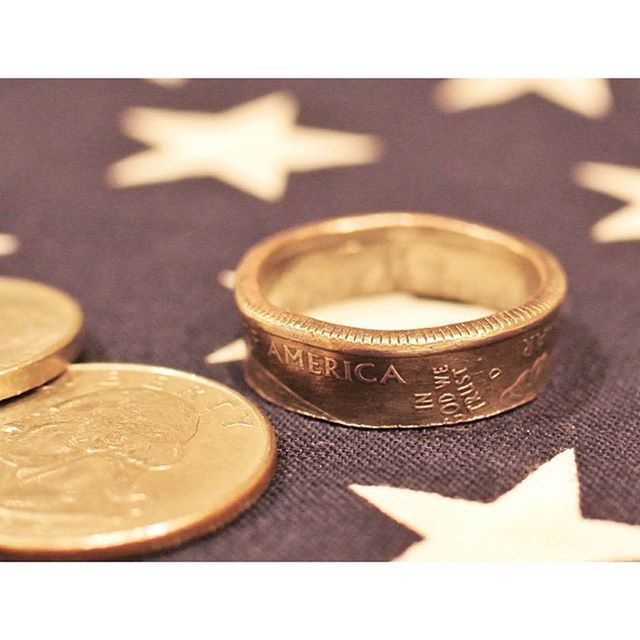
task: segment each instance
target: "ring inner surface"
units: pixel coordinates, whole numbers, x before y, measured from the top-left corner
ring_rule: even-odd
[[[391,226],[375,229],[361,229],[344,233],[320,234],[283,245],[262,263],[258,277],[260,287],[265,298],[274,306],[301,313],[318,306],[358,297],[402,291],[417,296],[471,303],[499,311],[512,308],[524,303],[535,295],[542,283],[541,273],[535,263],[524,258],[518,251],[519,243],[515,240],[513,248],[491,239],[479,238],[454,231],[418,226]]]

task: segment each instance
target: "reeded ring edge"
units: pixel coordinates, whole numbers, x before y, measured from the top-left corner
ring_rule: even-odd
[[[558,260],[549,252],[538,245],[520,236],[457,218],[428,213],[374,213],[352,215],[304,225],[277,233],[250,248],[243,258],[236,272],[235,298],[240,312],[250,321],[256,323],[266,332],[296,341],[334,349],[338,342],[343,349],[356,352],[391,354],[408,356],[426,349],[430,352],[453,351],[493,342],[536,326],[558,310],[565,298],[567,289],[566,275]],[[285,245],[303,238],[328,231],[334,232],[377,229],[392,226],[420,226],[457,232],[479,239],[489,240],[515,251],[528,261],[533,262],[541,274],[542,283],[535,295],[521,305],[474,320],[418,329],[396,330],[363,329],[331,323],[277,307],[266,300],[258,284],[259,269],[266,259]]]

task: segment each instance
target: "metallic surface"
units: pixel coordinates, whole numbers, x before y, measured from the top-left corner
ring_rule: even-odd
[[[543,391],[550,377],[557,316],[566,293],[566,277],[554,256],[533,243],[491,228],[431,214],[383,213],[333,219],[282,232],[250,248],[237,270],[236,301],[246,321],[246,335],[250,353],[244,368],[247,381],[263,398],[299,413],[351,426],[374,427],[414,427],[461,423],[490,416],[530,401]],[[497,309],[493,314],[476,320],[423,329],[397,330],[362,329],[329,323],[305,315],[305,311],[321,304],[392,291],[466,302]]]
[[[67,294],[41,283],[15,278],[0,277],[0,400],[17,395],[45,383],[61,373],[79,353],[79,337],[83,322],[82,312],[78,304]]]
[[[159,367],[117,364],[76,364],[52,382],[20,398],[0,403],[0,551],[30,557],[87,558],[120,556],[172,546],[221,526],[253,503],[268,484],[275,464],[275,438],[270,424],[254,405],[227,387],[196,375]]]

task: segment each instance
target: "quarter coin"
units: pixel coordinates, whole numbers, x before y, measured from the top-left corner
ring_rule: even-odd
[[[275,440],[271,424],[255,406],[238,393],[209,379],[170,369],[142,364],[72,364],[67,371],[50,383],[22,397],[0,403],[0,552],[38,558],[93,558],[121,556],[167,548],[220,527],[251,505],[268,485],[275,463]]]
[[[47,285],[23,279],[0,277],[0,400],[12,397],[45,383],[64,371],[79,352],[79,336],[83,322],[82,312],[78,304],[68,295]]]

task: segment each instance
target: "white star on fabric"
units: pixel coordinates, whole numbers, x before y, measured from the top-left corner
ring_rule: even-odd
[[[599,242],[610,242],[640,240],[640,169],[636,168],[602,163],[582,163],[577,168],[575,174],[576,181],[583,187],[600,192],[627,203],[626,205],[603,218],[592,227],[592,236]]]
[[[294,98],[284,93],[273,93],[218,113],[195,112],[133,107],[124,114],[122,126],[128,136],[148,145],[149,149],[114,163],[108,173],[108,179],[115,187],[128,187],[201,177],[215,178],[266,201],[276,201],[285,194],[289,173],[312,171],[325,168],[372,163],[380,157],[382,145],[375,136],[296,125],[298,106]]]
[[[146,80],[149,82],[165,88],[172,89],[178,88],[183,86],[187,83],[187,79],[177,78],[150,78]]]
[[[12,234],[0,233],[0,256],[7,256],[16,253],[19,247],[19,242],[17,238]]]
[[[612,95],[607,81],[603,79],[547,79],[525,78],[523,79],[454,79],[442,81],[437,87],[434,98],[437,106],[444,111],[453,112],[495,105],[513,100],[527,94],[536,94],[564,108],[590,118],[602,118],[611,110],[613,103]]]
[[[587,519],[581,515],[578,477],[573,449],[557,454],[512,489],[493,502],[482,503],[442,496],[438,494],[388,486],[371,486],[351,485],[350,489],[390,517],[422,536],[423,540],[413,544],[396,560],[407,561],[556,561],[623,560],[640,559],[640,527],[611,521]]]

